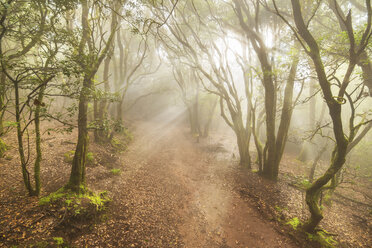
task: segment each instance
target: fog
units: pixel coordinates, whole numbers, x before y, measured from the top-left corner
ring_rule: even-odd
[[[114,1],[10,1],[0,3],[0,165],[4,167],[1,197],[5,199],[14,193],[15,212],[23,208],[21,197],[31,196],[34,205],[44,206],[54,225],[40,224],[47,235],[30,236],[33,227],[22,226],[18,233],[0,228],[0,246],[22,245],[31,246],[42,241],[50,245],[92,246],[105,247],[105,242],[115,247],[247,247],[257,244],[262,247],[371,247],[372,169],[372,69],[371,60],[372,11],[370,1],[250,1],[246,0],[206,1],[171,0],[167,1],[126,0]],[[7,224],[15,222],[10,202],[4,202],[1,216]],[[105,227],[107,240],[98,241],[101,234],[94,221]],[[257,228],[266,236],[260,240],[252,228],[253,223],[260,223]],[[285,228],[280,234],[274,231],[274,225]],[[67,229],[80,230],[78,235],[68,234]],[[101,214],[110,200],[108,214]],[[109,228],[110,220],[121,228]],[[82,229],[93,230],[91,234],[83,235]],[[25,219],[40,223],[25,213]],[[126,241],[117,245],[119,237],[125,237]],[[41,207],[28,211],[41,212]],[[150,232],[148,245],[146,232]]]

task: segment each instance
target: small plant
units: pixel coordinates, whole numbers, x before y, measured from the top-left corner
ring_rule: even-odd
[[[75,155],[75,151],[71,150],[72,151],[69,151],[65,153],[64,154],[64,161],[68,163],[72,163],[74,155]]]
[[[117,168],[113,168],[115,169],[111,169],[110,172],[114,175],[119,175],[121,172],[121,170]]]
[[[61,246],[64,244],[64,239],[61,237],[53,237],[54,242],[55,240],[56,245]]]
[[[295,217],[291,219],[285,224],[291,225],[294,230],[297,230],[298,226],[302,224],[301,223],[300,220],[296,217]]]

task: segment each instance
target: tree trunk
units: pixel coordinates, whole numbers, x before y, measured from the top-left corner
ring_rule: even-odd
[[[91,86],[91,78],[85,78],[83,83],[83,87],[81,91],[79,99],[79,103],[78,122],[78,140],[73,160],[70,177],[69,181],[66,187],[70,189],[75,192],[80,192],[84,190],[85,184],[85,170],[86,156],[88,148],[88,144],[89,136],[88,138],[87,119],[87,110],[88,96]]]
[[[35,113],[35,136],[36,140],[35,141],[36,157],[34,165],[34,170],[35,190],[35,195],[39,195],[41,190],[40,169],[40,165],[42,158],[41,142],[40,125],[40,116],[41,104],[37,104],[36,106]],[[40,90],[37,98],[39,103],[43,103],[44,92],[46,87],[44,85]]]
[[[5,98],[6,90],[6,74],[1,71],[0,74],[0,135],[1,137],[4,133],[4,122],[3,118],[5,113],[6,107]]]
[[[14,82],[15,104],[15,114],[17,125],[17,132],[18,146],[18,150],[20,157],[22,172],[24,184],[30,196],[36,195],[35,194],[35,192],[32,187],[30,178],[30,174],[27,168],[27,163],[24,151],[23,136],[23,134],[21,124],[20,102],[19,91],[18,82]]]
[[[204,126],[203,138],[204,136],[205,138],[209,136],[210,127],[213,119],[214,114],[218,101],[217,97],[214,101],[210,112],[209,112],[207,120]]]
[[[238,148],[239,152],[240,160],[240,165],[248,168],[251,169],[251,159],[249,151],[250,137],[251,136],[247,134],[245,130],[241,130],[237,132],[236,132]]]
[[[293,111],[293,92],[294,84],[297,70],[298,62],[299,62],[298,51],[293,57],[293,59],[291,67],[285,89],[284,96],[284,101],[282,109],[280,124],[278,130],[276,141],[276,152],[275,163],[273,167],[273,171],[276,180],[279,173],[279,166],[284,150],[286,144],[292,115]],[[299,44],[296,43],[295,48],[297,51],[299,48]]]
[[[263,176],[267,178],[272,180],[276,180],[278,175],[276,173],[275,175],[276,151],[275,123],[276,114],[275,91],[276,91],[274,86],[271,74],[272,74],[271,66],[267,66],[267,70],[266,66],[262,66],[263,70],[264,76],[263,82],[265,91],[265,100],[266,120],[266,124],[267,152],[264,160],[263,169]]]
[[[112,48],[110,52],[104,62],[104,67],[103,78],[105,95],[104,99],[101,100],[99,104],[99,108],[95,117],[96,125],[97,123],[97,128],[94,132],[95,142],[106,142],[108,141],[109,133],[110,131],[108,126],[104,123],[108,116],[107,117],[108,105],[107,96],[110,92],[109,79],[109,68],[111,60],[112,51]]]
[[[331,89],[331,85],[327,78],[317,41],[313,37],[304,21],[299,0],[291,0],[292,5],[294,20],[300,36],[302,37],[308,46],[310,51],[308,52],[313,62],[315,68],[319,83],[321,87],[325,101],[328,107],[333,126],[333,130],[336,143],[332,156],[331,164],[325,173],[312,184],[306,191],[306,202],[309,208],[311,216],[307,223],[305,223],[304,228],[307,232],[313,232],[323,217],[322,212],[318,204],[319,196],[322,189],[336,174],[342,167],[345,162],[349,140],[345,137],[341,115],[341,104],[335,99]],[[350,62],[344,76],[342,85],[348,85],[344,83],[350,81],[351,74],[355,66],[356,59],[351,57],[350,58]],[[338,97],[343,97],[346,89],[341,87],[339,92]]]

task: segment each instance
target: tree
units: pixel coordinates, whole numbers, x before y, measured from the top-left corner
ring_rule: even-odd
[[[76,56],[73,57],[81,70],[82,76],[82,86],[80,91],[78,109],[78,138],[73,160],[69,181],[66,188],[76,192],[84,191],[85,183],[85,165],[88,146],[87,105],[93,89],[93,80],[100,65],[109,52],[112,43],[115,36],[117,25],[116,21],[111,26],[109,37],[105,39],[104,35],[99,35],[98,39],[105,44],[102,49],[97,51],[95,47],[95,43],[92,39],[91,33],[94,33],[92,22],[96,19],[90,17],[95,11],[99,11],[98,4],[100,3],[83,0],[81,2],[81,22],[82,32],[78,46],[79,47],[74,48]],[[114,8],[111,12],[112,19],[116,20],[116,10]],[[100,16],[99,21],[104,17]],[[104,6],[99,7],[104,8]]]
[[[56,21],[60,11],[60,6],[48,6],[44,2],[34,1],[27,3],[21,2],[9,1],[6,4],[2,4],[2,23],[0,51],[1,60],[2,88],[7,80],[12,84],[12,88],[14,95],[14,106],[15,126],[17,131],[18,149],[23,178],[24,183],[29,195],[39,195],[41,187],[40,174],[41,149],[40,144],[40,117],[41,108],[46,105],[43,102],[43,96],[47,85],[54,77],[56,71],[54,67],[55,57],[57,53],[59,40],[55,39],[49,39],[46,37],[53,37],[56,29]],[[33,184],[28,166],[30,162],[29,126],[33,123],[35,124],[35,141],[36,157],[34,165],[34,177],[35,187]],[[4,104],[4,96],[6,96],[6,90],[1,92],[2,96],[2,100],[1,104]],[[27,136],[27,144],[24,143],[24,136]],[[21,45],[16,41],[22,40]],[[34,118],[31,117],[34,111]],[[33,29],[36,25],[38,29]],[[29,59],[33,56],[33,60]],[[3,105],[2,108],[7,107]]]
[[[308,55],[311,59],[314,65],[319,84],[321,88],[332,121],[335,144],[330,164],[326,172],[316,180],[312,184],[306,191],[306,202],[309,208],[311,216],[307,223],[304,225],[304,229],[309,232],[314,232],[316,227],[322,219],[323,215],[318,203],[321,192],[329,181],[335,177],[345,163],[348,146],[354,139],[360,128],[368,122],[364,120],[355,125],[355,112],[354,99],[352,99],[352,94],[347,91],[351,83],[351,78],[356,66],[359,62],[362,54],[368,45],[371,34],[371,25],[372,13],[370,0],[365,0],[366,8],[368,17],[364,27],[360,33],[360,38],[355,35],[352,20],[351,10],[344,19],[338,10],[336,18],[341,19],[347,31],[346,33],[348,48],[346,59],[347,65],[345,73],[341,81],[334,75],[329,79],[324,66],[324,58],[321,56],[322,48],[317,40],[314,36],[314,32],[310,31],[309,26],[312,17],[307,21],[305,21],[302,13],[302,9],[299,0],[291,0],[292,11],[294,19],[295,27],[280,13],[274,1],[275,8],[278,14],[287,24],[292,30]],[[349,133],[344,132],[344,125],[342,119],[342,105],[347,102],[351,109],[351,116],[349,120]],[[333,87],[331,81],[336,81],[337,89]]]
[[[238,0],[234,0],[234,10],[238,18],[240,26],[250,42],[258,58],[260,64],[262,76],[261,80],[264,88],[265,98],[264,97],[266,120],[266,141],[264,149],[257,150],[263,154],[258,156],[263,158],[263,175],[269,179],[276,180],[279,173],[279,166],[283,153],[287,137],[294,105],[293,102],[293,89],[296,76],[297,66],[299,62],[298,55],[295,53],[293,57],[286,85],[284,92],[283,105],[281,113],[279,127],[276,134],[277,89],[275,79],[275,74],[272,61],[270,61],[270,52],[262,38],[260,23],[262,20],[261,15],[260,4],[251,4],[247,1]],[[295,46],[293,50],[299,52]]]

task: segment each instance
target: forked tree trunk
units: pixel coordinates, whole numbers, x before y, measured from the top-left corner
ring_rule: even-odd
[[[27,164],[26,157],[24,152],[23,135],[21,124],[20,101],[18,82],[13,82],[14,87],[15,99],[15,114],[17,125],[17,132],[18,146],[18,150],[20,157],[22,172],[23,179],[25,187],[29,194],[31,196],[35,195],[35,191],[32,187],[30,176],[30,174],[27,168]]]

